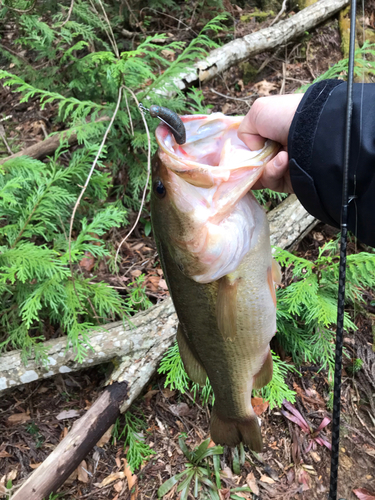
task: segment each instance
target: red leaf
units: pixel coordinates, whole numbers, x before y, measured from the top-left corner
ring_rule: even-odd
[[[327,417],[325,417],[322,421],[319,426],[315,432],[319,432],[320,431],[330,423],[332,421]]]
[[[375,500],[375,494],[371,493],[367,490],[363,488],[361,488],[353,490],[353,492],[357,497],[358,499],[363,500]]]
[[[285,400],[284,400],[282,404],[301,422],[297,424],[308,433],[312,432],[311,431],[307,423],[301,414],[292,404]]]
[[[283,410],[280,410],[283,415],[291,421],[295,423],[303,430],[307,433],[310,434],[310,430],[305,421]]]

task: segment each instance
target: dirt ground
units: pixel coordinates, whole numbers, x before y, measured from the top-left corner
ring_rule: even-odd
[[[59,491],[63,499],[131,500],[157,498],[157,490],[168,478],[184,469],[186,461],[178,443],[178,437],[185,432],[187,446],[192,450],[209,436],[210,408],[194,401],[192,394],[184,394],[164,388],[164,378],[156,374],[132,409],[135,414],[142,414],[148,425],[143,437],[154,453],[133,476],[124,467],[126,452],[123,441],[106,435]],[[7,474],[15,488],[30,475],[64,437],[74,423],[96,400],[113,366],[109,364],[71,374],[65,374],[39,382],[34,382],[6,393],[0,398],[0,479]],[[234,473],[231,450],[226,450],[220,460],[223,473],[221,495],[222,500],[232,498],[230,488],[251,484],[254,494],[248,493],[243,498],[320,500],[328,496],[330,453],[326,447],[316,443],[307,451],[311,437],[282,415],[280,409],[261,408],[259,412],[265,451],[257,455],[245,449],[246,460],[239,475]],[[251,68],[243,65],[229,70],[203,88],[206,102],[213,105],[213,111],[221,111],[227,114],[245,114],[257,96],[292,92],[325,71],[342,57],[337,19],[332,19],[303,38],[289,43],[273,52],[260,54],[250,61]],[[339,482],[339,498],[350,500],[358,498],[352,491],[361,487],[375,495],[375,424],[373,408],[375,365],[371,320],[365,311],[356,316],[357,332],[348,334],[344,344],[355,359],[358,346],[368,349],[368,371],[353,376],[343,370],[342,407]],[[126,284],[144,272],[147,295],[154,304],[168,295],[152,237],[145,237],[141,224],[135,232],[123,254],[122,275]],[[319,367],[307,364],[300,367],[301,375],[289,373],[287,384],[297,392],[296,408],[314,430],[330,413],[327,404],[330,398],[328,381],[324,371],[319,372]],[[16,105],[20,128],[17,132],[27,145],[43,138],[52,108],[48,107],[42,112]],[[300,242],[297,251],[302,257],[314,259],[319,247],[333,235],[332,228],[320,224]],[[240,21],[236,25],[236,36],[240,37],[253,30],[255,21],[248,24]],[[103,265],[97,278],[116,286],[116,279]],[[2,112],[15,104],[9,91],[2,89]],[[165,498],[173,499],[179,496],[175,486]],[[122,231],[109,236],[115,241],[122,239]],[[247,81],[246,71],[260,70]],[[330,432],[325,428],[321,433],[330,441]],[[368,304],[375,298],[370,290]],[[373,314],[373,308],[370,304],[366,311]],[[119,427],[125,423],[122,416]],[[375,496],[362,497],[373,500]],[[135,487],[129,490],[133,480]],[[259,22],[256,29],[264,26]]]

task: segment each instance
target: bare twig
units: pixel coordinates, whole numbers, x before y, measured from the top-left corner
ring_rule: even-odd
[[[286,64],[284,61],[282,64],[282,74],[283,78],[282,83],[280,90],[280,95],[284,94],[285,92],[286,74]]]
[[[359,421],[362,425],[375,440],[375,436],[370,430],[366,424],[361,418],[353,401],[351,397],[351,404],[354,411]]]
[[[218,95],[227,99],[229,99],[246,102],[249,106],[248,100],[251,99],[257,95],[258,94],[251,94],[250,96],[242,98],[239,98],[226,95],[219,92],[212,88],[211,87],[210,91]]]
[[[68,13],[66,20],[58,27],[61,28],[66,25],[69,21],[73,10],[74,2],[74,0],[71,0],[71,2]]]
[[[139,27],[143,33],[144,35],[146,32],[144,28],[143,28],[141,24],[137,19],[127,0],[122,0],[126,5],[128,9],[130,14],[133,18],[135,22],[135,26]]]
[[[126,105],[129,118],[130,123],[131,131],[132,136],[134,136],[134,129],[131,115],[128,103],[128,101],[127,97],[126,92],[124,93]]]
[[[0,135],[4,143],[9,154],[10,155],[14,154],[13,153],[6,139],[6,136],[4,127],[1,123],[0,126]]]
[[[35,6],[36,4],[36,0],[34,0],[34,1],[31,6],[27,9],[23,10],[24,9],[19,9],[12,7],[9,6],[4,4],[5,7],[11,10],[21,14],[27,13],[31,11]]]
[[[282,7],[280,11],[275,18],[270,24],[269,27],[270,27],[277,22],[282,15],[285,11],[286,10],[286,6],[287,0],[283,0],[283,2]]]
[[[132,227],[128,233],[123,239],[120,244],[116,252],[115,263],[117,262],[119,252],[123,244],[128,238],[132,233],[138,223],[141,215],[145,200],[147,190],[151,171],[151,140],[149,131],[145,117],[142,111],[140,109],[141,116],[144,123],[145,128],[148,140],[147,165],[147,177],[142,197],[141,204],[137,217]],[[136,96],[130,88],[126,87],[125,88],[132,96],[138,106],[139,106],[139,102]]]
[[[180,24],[184,25],[187,29],[187,30],[191,30],[194,35],[198,36],[198,33],[194,31],[192,27],[184,23],[184,22],[177,18],[164,12],[159,11],[150,7],[145,7],[139,12],[141,12],[144,10],[150,10],[158,14],[163,15],[172,19],[176,21]]]
[[[102,3],[101,0],[97,0],[100,5],[103,12],[104,17],[107,23],[111,36],[110,40],[114,51],[117,58],[120,59],[120,56],[118,48],[111,25],[106,12]]]

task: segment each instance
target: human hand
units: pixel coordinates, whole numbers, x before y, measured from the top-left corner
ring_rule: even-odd
[[[293,193],[288,166],[288,161],[287,144],[289,131],[294,115],[304,94],[291,94],[289,95],[281,95],[258,98],[254,103],[246,116],[240,125],[238,132],[238,137],[252,150],[258,150],[263,147],[266,139],[270,139],[280,143],[282,148],[276,156],[271,161],[267,163],[262,176],[252,188],[257,189],[268,188],[274,191],[289,193]]]

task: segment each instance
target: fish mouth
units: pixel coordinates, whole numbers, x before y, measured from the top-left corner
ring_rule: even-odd
[[[191,184],[201,187],[212,187],[218,181],[227,181],[231,175],[231,170],[254,169],[258,172],[257,178],[261,175],[263,166],[279,151],[279,145],[272,141],[266,141],[265,146],[260,150],[252,151],[238,138],[237,133],[240,124],[244,116],[227,116],[221,113],[214,113],[210,115],[185,115],[181,117],[186,129],[186,143],[180,146],[175,140],[172,132],[166,125],[162,124],[157,127],[155,135],[160,149],[160,156],[166,166]]]

